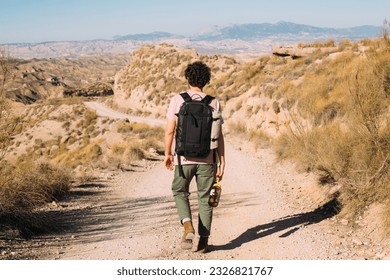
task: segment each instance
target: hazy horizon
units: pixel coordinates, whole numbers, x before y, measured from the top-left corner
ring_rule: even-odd
[[[70,0],[66,1],[56,0],[1,0],[0,5],[0,44],[25,43],[34,43],[63,41],[110,40],[117,36],[132,34],[151,33],[156,31],[173,33],[186,36],[210,30],[216,26],[227,26],[235,24],[260,23],[276,23],[282,21],[319,27],[344,28],[367,25],[380,26],[390,10],[390,2],[382,0],[363,1],[343,0],[329,0],[325,3],[321,2],[299,0],[295,1],[281,0],[272,1],[230,0],[216,0],[212,1],[200,0],[196,2],[185,3],[177,0],[160,1],[156,0],[135,1],[115,0],[111,1],[97,0]]]

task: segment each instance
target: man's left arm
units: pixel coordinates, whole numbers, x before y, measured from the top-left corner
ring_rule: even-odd
[[[220,181],[221,181],[224,174],[225,166],[225,146],[224,137],[221,129],[220,136],[218,139],[218,143],[217,152],[219,159],[219,164],[217,170],[217,175],[216,175],[219,180]]]

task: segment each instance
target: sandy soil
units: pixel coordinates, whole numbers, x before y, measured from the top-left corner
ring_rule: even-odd
[[[45,237],[46,243],[45,253],[39,257],[46,259],[139,259],[193,260],[200,259],[312,259],[389,259],[389,245],[370,239],[354,222],[339,218],[333,207],[335,204],[318,184],[315,175],[297,172],[290,162],[279,163],[269,147],[255,151],[245,140],[235,140],[227,135],[226,153],[227,167],[222,183],[223,190],[220,205],[215,209],[210,240],[210,252],[206,254],[195,253],[195,247],[191,250],[180,250],[180,239],[182,231],[175,207],[170,188],[173,173],[165,169],[161,157],[135,163],[130,170],[101,173],[94,182],[80,186],[73,191],[73,195],[78,197],[52,206],[62,214],[58,217],[63,233]],[[197,224],[197,209],[196,186],[193,182],[191,186],[191,201],[193,209],[195,228]]]
[[[319,189],[313,175],[296,173],[292,165],[277,163],[270,149],[264,149],[257,152],[257,157],[249,147],[234,148],[232,143],[227,143],[227,159],[228,165],[225,176],[222,182],[223,192],[220,205],[215,208],[209,254],[199,254],[193,250],[181,250],[179,242],[182,230],[177,215],[170,189],[172,173],[164,169],[161,159],[157,161],[144,161],[134,165],[133,170],[114,174],[102,174],[105,179],[104,183],[88,184],[80,188],[97,191],[93,196],[86,196],[79,201],[76,210],[81,210],[63,217],[65,224],[71,225],[64,233],[56,237],[60,245],[53,248],[51,255],[44,257],[50,259],[241,259],[377,259],[386,258],[387,254],[382,244],[373,243],[370,239],[359,236],[345,220],[339,221],[332,208],[322,207],[327,201],[324,195],[318,193]],[[193,183],[191,199],[194,212],[194,221],[197,225],[196,187]]]

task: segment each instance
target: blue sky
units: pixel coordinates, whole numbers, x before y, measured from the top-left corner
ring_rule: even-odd
[[[161,31],[187,35],[207,30],[216,25],[222,26],[245,23],[275,23],[279,21],[286,21],[323,27],[349,27],[361,25],[375,25],[380,26],[385,18],[390,19],[390,0],[329,0],[325,1],[305,0],[195,0],[191,1],[165,0],[0,0],[0,44],[7,43],[33,42],[72,40],[110,39],[116,35],[120,35]]]

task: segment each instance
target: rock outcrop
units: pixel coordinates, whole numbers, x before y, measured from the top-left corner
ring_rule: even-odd
[[[300,57],[305,57],[312,54],[317,51],[322,52],[320,53],[328,52],[332,52],[336,51],[337,47],[320,47],[322,48],[316,47],[309,47],[289,46],[286,47],[282,46],[272,47],[272,54],[276,56],[286,57],[290,57],[293,59],[302,58]]]
[[[113,89],[111,85],[106,83],[95,83],[93,84],[87,86],[87,87],[76,89],[69,89],[69,88],[64,90],[63,95],[65,97],[73,96],[92,97],[107,96],[112,95],[114,94]]]

